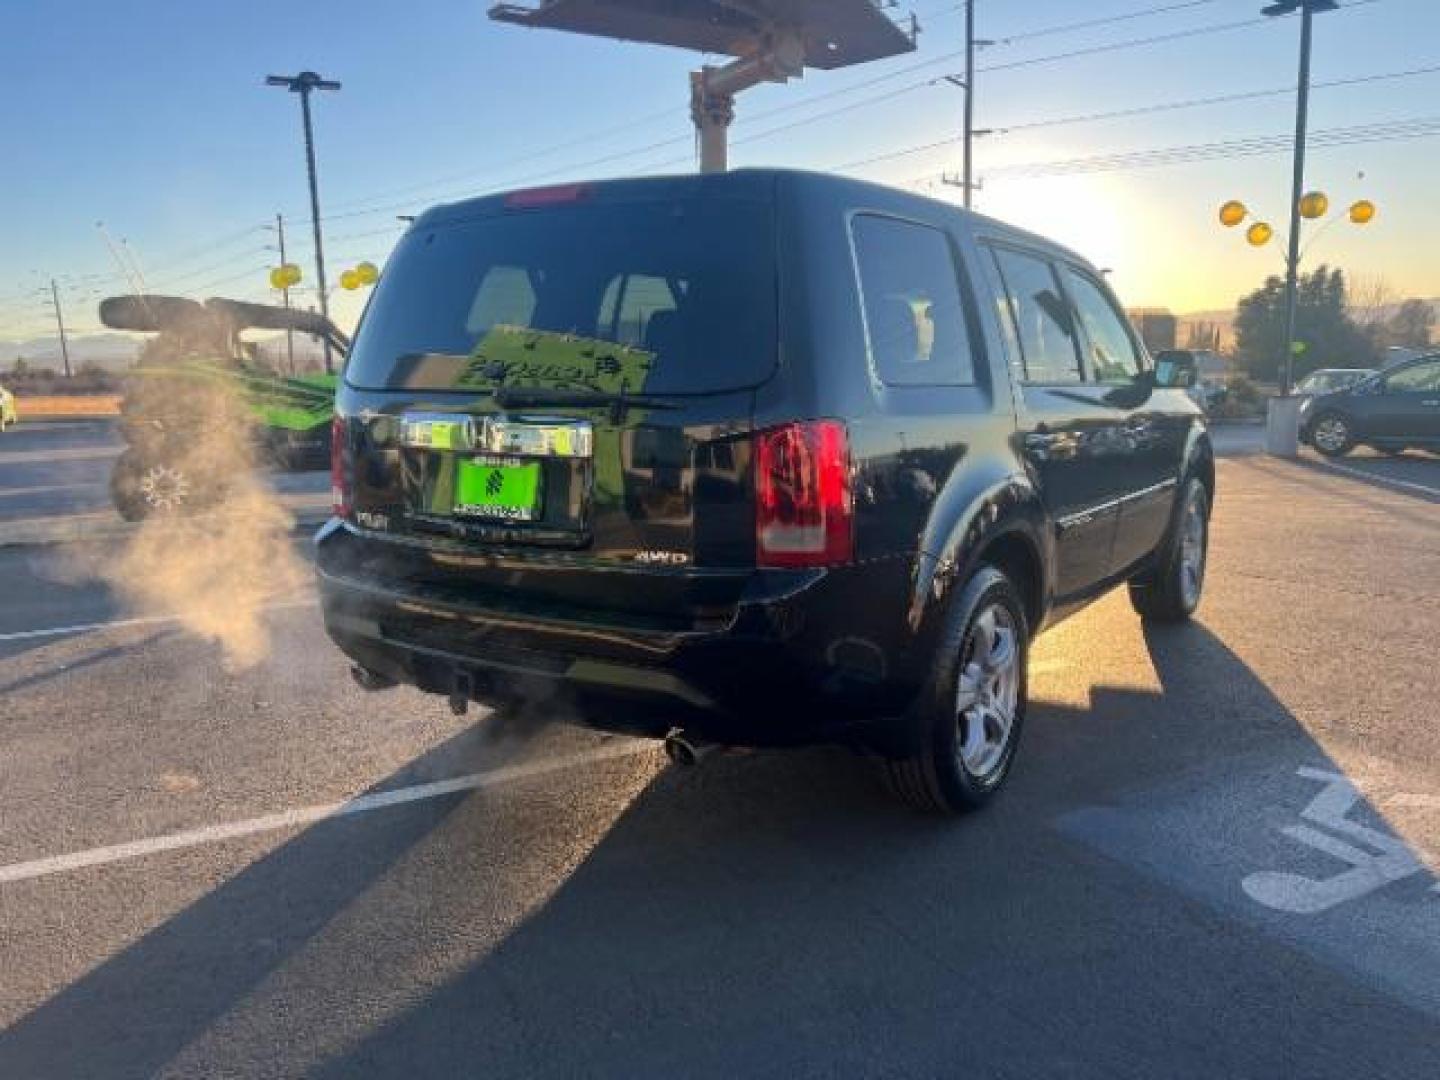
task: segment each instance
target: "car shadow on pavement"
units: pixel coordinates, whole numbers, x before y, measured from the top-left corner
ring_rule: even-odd
[[[760,755],[656,777],[544,906],[442,989],[396,1016],[317,1073],[336,1080],[361,1075],[806,1075],[836,1073],[910,1075],[1355,1075],[1354,1028],[1334,1024],[1334,1010],[1360,1009],[1387,1048],[1375,1074],[1419,1066],[1440,1027],[1392,999],[1340,984],[1327,968],[1243,918],[1227,927],[1207,902],[1055,831],[1055,816],[1079,805],[1117,805],[1134,793],[1244,754],[1267,753],[1287,776],[1297,763],[1325,767],[1328,759],[1253,672],[1199,624],[1146,633],[1162,691],[1096,688],[1090,710],[1034,702],[1025,754],[1011,790],[986,812],[955,823],[922,817],[890,804],[860,760],[829,752]]]
[[[117,659],[142,653],[151,646],[175,636],[175,632],[166,630],[154,633],[140,640],[106,647],[87,653],[72,661],[35,672],[0,684],[0,696],[29,689],[63,677],[67,677],[81,670]],[[11,652],[0,656],[0,662],[15,658],[20,652]]]
[[[151,1077],[289,961],[463,803],[483,801],[484,792],[433,799],[387,813],[383,829],[365,815],[326,820],[299,833],[54,995],[0,1034],[0,1078]],[[473,727],[439,745],[368,790],[367,794],[494,767],[496,754],[485,746],[480,730]],[[82,873],[125,872],[90,869]]]
[[[890,802],[863,759],[835,750],[722,756],[691,772],[668,769],[645,781],[573,861],[555,859],[557,881],[517,916],[477,905],[473,894],[537,872],[526,849],[544,832],[580,831],[599,811],[577,803],[582,785],[548,800],[506,800],[486,791],[315,825],[272,851],[53,996],[0,1035],[0,1077],[147,1076],[166,1071],[239,1016],[254,1043],[296,1048],[276,1071],[331,1076],[924,1074],[1353,1076],[1363,1056],[1369,1075],[1424,1075],[1440,1026],[1382,993],[1336,980],[1330,968],[1251,922],[1223,923],[1212,904],[1055,828],[1056,817],[1082,806],[1120,806],[1135,793],[1251,752],[1321,767],[1325,755],[1244,663],[1200,625],[1146,634],[1161,691],[1096,687],[1090,709],[1035,700],[1015,784],[989,811],[957,822],[921,817]],[[481,727],[445,743],[371,790],[471,772],[489,752]],[[334,934],[363,903],[391,924],[384,933]],[[194,1074],[255,1073],[254,1058],[185,1060]],[[1340,1014],[1362,1016],[1376,1042],[1361,1053]],[[308,998],[334,1002],[333,1026],[318,1022]],[[387,982],[394,993],[378,1010],[367,995]]]

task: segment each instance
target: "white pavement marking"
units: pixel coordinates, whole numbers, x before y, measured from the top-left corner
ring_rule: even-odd
[[[1440,497],[1440,489],[1411,481],[1396,479],[1380,474],[1337,464],[1333,462],[1321,460],[1321,464],[1337,473],[1363,480],[1377,482],[1407,490],[1417,491],[1435,497]]]
[[[156,853],[222,842],[263,832],[285,829],[543,776],[581,766],[636,755],[656,749],[653,742],[628,740],[567,757],[502,767],[485,772],[362,796],[343,802],[303,807],[255,818],[82,851],[56,857],[0,866],[0,884],[27,880],[132,859]]]
[[[0,643],[48,638],[109,629],[178,623],[183,621],[183,615],[159,615],[138,617],[101,622],[14,632],[0,633]],[[293,609],[318,605],[318,599],[311,598],[306,600],[287,601],[264,605],[259,610],[265,611]]]
[[[0,450],[0,465],[8,465],[34,463],[51,463],[63,461],[83,461],[115,458],[123,452],[124,447],[120,445],[95,447],[66,447],[47,449],[17,450]]]

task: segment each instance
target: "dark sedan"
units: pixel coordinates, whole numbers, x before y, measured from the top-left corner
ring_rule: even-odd
[[[1343,390],[1310,398],[1302,407],[1301,439],[1328,457],[1341,457],[1360,444],[1396,454],[1415,447],[1440,452],[1440,354],[1432,354],[1395,366]]]

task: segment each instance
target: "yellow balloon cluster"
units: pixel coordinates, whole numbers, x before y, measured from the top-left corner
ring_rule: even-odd
[[[1247,240],[1252,246],[1261,247],[1269,243],[1274,234],[1274,230],[1267,222],[1255,222],[1246,233]]]
[[[1248,216],[1248,210],[1242,202],[1235,200],[1227,201],[1219,210],[1219,221],[1226,227],[1236,227]]]
[[[1325,194],[1317,191],[1305,194],[1300,201],[1300,213],[1305,219],[1314,220],[1321,218],[1329,211],[1329,199]]]
[[[379,278],[379,270],[373,262],[363,261],[351,269],[344,271],[340,277],[340,284],[342,288],[351,291],[367,286],[373,285]]]
[[[293,263],[286,263],[272,269],[269,274],[269,282],[272,288],[278,290],[283,290],[296,286],[302,279],[302,273],[300,267]]]
[[[1376,206],[1368,200],[1361,200],[1353,204],[1349,212],[1350,219],[1354,224],[1365,225],[1373,221],[1377,212]]]

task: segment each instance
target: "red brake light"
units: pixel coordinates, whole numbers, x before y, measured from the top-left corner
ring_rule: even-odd
[[[332,420],[331,449],[332,513],[337,517],[348,518],[352,513],[350,481],[347,468],[348,463],[346,450],[347,426],[345,419],[337,413]]]
[[[762,567],[813,567],[848,563],[853,557],[854,518],[847,431],[843,423],[831,419],[790,424],[760,432],[755,438],[756,456],[757,564]]]
[[[550,186],[519,191],[507,195],[504,200],[506,207],[519,209],[544,207],[581,201],[588,193],[590,189],[588,184],[581,183]]]

